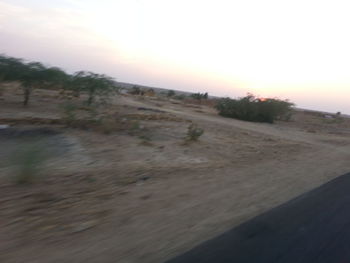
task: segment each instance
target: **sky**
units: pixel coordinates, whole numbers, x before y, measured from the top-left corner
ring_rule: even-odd
[[[69,72],[88,70],[109,75],[120,81],[193,92],[208,92],[212,95],[236,97],[244,96],[248,92],[264,97],[276,97],[293,101],[298,107],[335,112],[339,111],[350,114],[350,36],[349,32],[350,18],[350,2],[339,0],[49,0],[0,0],[0,53],[61,67]]]

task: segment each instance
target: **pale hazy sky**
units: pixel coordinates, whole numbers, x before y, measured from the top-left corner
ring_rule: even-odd
[[[350,113],[350,70],[350,1],[328,0],[142,0],[0,0],[0,52],[12,56],[40,61],[72,71],[84,69],[109,74],[118,80],[160,87],[198,92],[208,91],[210,94],[235,97],[250,92],[263,96],[277,96],[281,98],[289,98],[301,107],[332,111],[340,111]]]

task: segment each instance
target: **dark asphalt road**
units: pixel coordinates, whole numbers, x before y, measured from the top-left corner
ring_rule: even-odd
[[[316,263],[350,263],[350,173],[333,180],[316,189],[306,193],[239,226],[214,239],[208,241],[180,256],[166,263],[222,263],[226,262],[239,263]]]

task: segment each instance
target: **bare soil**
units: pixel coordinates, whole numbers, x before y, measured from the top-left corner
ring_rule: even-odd
[[[58,134],[39,136],[54,155],[46,159],[35,182],[26,186],[14,183],[15,173],[14,164],[3,160],[10,159],[13,151],[25,146],[19,137],[14,136],[6,137],[0,133],[0,231],[0,262],[125,262],[160,263],[186,251],[204,241],[214,237],[267,210],[349,171],[350,145],[350,120],[346,118],[327,119],[321,114],[302,111],[296,111],[291,121],[272,124],[251,123],[220,117],[212,107],[155,97],[143,97],[123,95],[113,96],[110,106],[98,109],[100,116],[108,116],[107,120],[95,125],[85,121],[88,115],[83,106],[77,110],[76,124],[67,127],[63,118],[61,105],[66,99],[55,91],[36,90],[28,107],[21,106],[21,89],[9,85],[0,101],[0,124],[8,124],[19,131],[43,128],[53,130]],[[192,122],[204,129],[205,133],[198,141],[190,142],[185,140],[187,129]],[[74,100],[82,106],[83,98]]]

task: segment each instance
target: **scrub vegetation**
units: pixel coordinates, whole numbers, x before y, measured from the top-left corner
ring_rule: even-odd
[[[242,98],[235,99],[227,98],[222,99],[218,101],[216,107],[220,115],[226,117],[234,118],[247,121],[272,123],[276,120],[289,120],[292,112],[292,108],[294,104],[286,100],[282,100],[275,98],[258,98],[251,94],[249,94]]]

